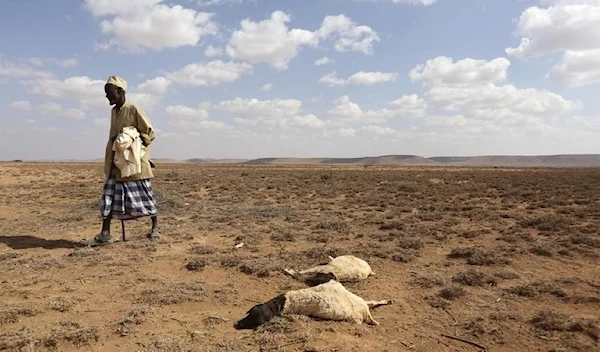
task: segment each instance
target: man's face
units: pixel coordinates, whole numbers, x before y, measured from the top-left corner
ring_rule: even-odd
[[[108,99],[110,105],[114,105],[119,101],[120,97],[119,91],[118,91],[117,87],[111,84],[106,84],[105,87],[106,98]]]

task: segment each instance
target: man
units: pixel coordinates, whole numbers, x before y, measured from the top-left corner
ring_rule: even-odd
[[[141,107],[126,101],[127,82],[122,78],[117,76],[110,76],[105,86],[105,93],[110,105],[114,105],[111,114],[111,119],[109,139],[106,146],[104,171],[107,178],[103,190],[101,209],[103,220],[101,233],[85,243],[95,246],[111,243],[114,241],[110,233],[111,218],[124,219],[133,219],[141,217],[150,216],[152,223],[151,231],[145,236],[152,240],[159,238],[156,202],[154,198],[151,183],[153,176],[152,166],[150,160],[149,146],[155,140],[155,132],[150,121]],[[141,172],[123,178],[120,171],[114,163],[113,143],[123,129],[130,126],[134,127],[139,133],[142,145],[142,155],[139,161],[141,165]]]

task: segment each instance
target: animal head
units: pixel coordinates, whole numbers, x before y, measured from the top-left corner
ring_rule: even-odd
[[[283,295],[280,295],[264,303],[256,305],[247,312],[245,317],[234,324],[234,328],[238,330],[243,329],[254,329],[263,324],[266,323],[275,317],[281,315],[287,298]]]
[[[305,278],[305,280],[304,280],[306,284],[312,287],[328,282],[332,280],[337,280],[337,278],[335,274],[330,272],[326,273],[315,273]]]

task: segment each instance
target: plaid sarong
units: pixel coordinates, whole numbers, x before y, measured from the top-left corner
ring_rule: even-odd
[[[109,177],[104,185],[101,206],[101,211],[104,218],[112,213],[113,218],[120,219],[132,219],[145,216],[157,215],[157,205],[153,193],[151,183],[149,179],[134,181],[128,181],[120,182],[116,181],[116,172],[113,168]]]

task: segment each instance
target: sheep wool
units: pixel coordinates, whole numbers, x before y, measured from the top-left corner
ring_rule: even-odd
[[[367,303],[360,297],[349,291],[339,282],[332,280],[328,282],[317,286],[287,292],[282,314],[295,314],[304,315],[317,318],[339,321],[348,321],[360,324],[364,322],[374,325],[380,324],[372,318]]]
[[[333,274],[335,279],[340,282],[350,282],[364,280],[371,275],[375,275],[368,263],[362,259],[351,255],[343,255],[335,258],[329,256],[329,263],[324,265],[319,265],[305,270],[297,271],[287,269],[285,272],[299,279],[308,279],[311,275],[322,274]]]
[[[357,295],[349,291],[340,283],[334,280],[308,288],[290,291],[279,295],[264,303],[258,304],[248,310],[245,317],[234,324],[235,329],[254,329],[277,316],[290,314],[303,315],[328,320],[353,322],[357,324],[366,323],[373,325],[380,325],[372,317],[369,308],[381,305],[386,305],[394,303],[392,300],[366,301]]]

